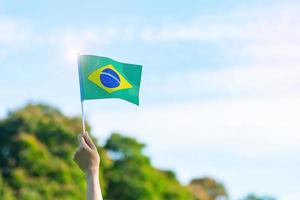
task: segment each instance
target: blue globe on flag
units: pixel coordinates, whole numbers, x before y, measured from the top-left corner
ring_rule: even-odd
[[[120,84],[120,78],[118,74],[113,70],[109,68],[107,68],[103,70],[100,74],[100,80],[102,84],[106,87],[111,88],[115,88],[119,86]]]

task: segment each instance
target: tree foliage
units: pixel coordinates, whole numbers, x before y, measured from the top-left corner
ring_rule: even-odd
[[[218,182],[214,179],[207,177],[203,177],[205,178],[193,179],[188,186],[193,195],[196,196],[197,199],[202,200],[210,200],[223,199],[227,199],[228,197],[228,195],[224,185]]]
[[[172,199],[184,200],[193,199],[191,195],[186,188],[180,185],[175,176],[174,173],[157,169],[152,166],[148,157],[143,154],[142,151],[145,145],[138,142],[134,138],[125,137],[115,133],[108,140],[105,147],[113,156],[114,160],[113,164],[107,174],[107,186],[108,199],[120,199],[121,196],[123,200],[149,200]]]
[[[76,135],[80,127],[80,122],[79,118],[70,118],[66,117],[56,109],[45,105],[29,105],[21,109],[10,113],[8,117],[0,122],[0,164],[2,175],[2,183],[3,187],[2,196],[10,195],[9,199],[20,199],[24,200],[41,199],[75,199],[84,198],[83,193],[85,189],[84,177],[74,164],[72,160],[73,152],[77,145]]]
[[[248,194],[248,195],[241,199],[242,200],[275,200],[275,198],[268,196],[258,196],[254,194]]]
[[[19,199],[25,200],[54,199],[74,200],[79,199],[84,199],[86,189],[84,176],[72,160],[73,154],[77,146],[77,141],[76,137],[81,128],[81,122],[79,118],[75,117],[65,117],[58,109],[42,104],[36,105],[28,105],[23,108],[9,113],[7,117],[0,121],[0,170],[1,174],[0,178],[0,199],[10,200]],[[107,198],[112,200],[127,199],[133,200],[138,199],[144,200],[151,199],[192,199],[188,191],[185,186],[180,185],[173,173],[160,170],[152,166],[149,158],[143,154],[142,150],[145,146],[134,139],[117,134],[113,134],[107,141],[105,148],[98,148],[101,153],[101,171],[100,176],[102,189]]]

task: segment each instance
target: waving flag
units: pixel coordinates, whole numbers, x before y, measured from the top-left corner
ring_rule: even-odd
[[[141,79],[142,67],[141,65],[130,64],[119,62],[109,58],[90,55],[81,55],[78,60],[81,97],[81,101],[93,99],[118,98],[123,99],[132,103],[139,105],[139,92]]]

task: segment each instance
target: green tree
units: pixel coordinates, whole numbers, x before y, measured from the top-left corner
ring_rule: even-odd
[[[268,196],[258,196],[254,194],[248,194],[248,195],[241,199],[242,200],[275,200],[275,198]]]
[[[85,187],[84,176],[73,163],[72,158],[73,152],[77,145],[76,136],[81,127],[79,118],[70,118],[65,116],[56,109],[48,106],[39,104],[40,105],[29,105],[19,110],[9,113],[8,117],[0,122],[0,162],[1,172],[5,186],[5,193],[2,192],[2,199],[6,199],[3,194],[12,194],[18,199],[26,200],[39,199],[83,199]]]
[[[3,173],[0,173],[0,199],[7,200],[16,200],[12,191],[8,186],[7,188],[7,185],[3,179],[1,174]]]
[[[189,189],[196,198],[200,200],[208,200],[227,199],[228,197],[228,195],[224,185],[218,182],[214,179],[207,177],[203,177],[205,178],[194,179],[188,184]]]
[[[10,200],[19,199],[25,200],[54,199],[74,200],[79,199],[84,199],[86,186],[84,176],[72,160],[73,154],[77,146],[77,135],[81,129],[81,122],[79,118],[75,117],[68,117],[62,114],[58,109],[42,104],[34,105],[30,104],[22,108],[9,113],[7,117],[0,122],[0,199]],[[191,199],[188,190],[178,182],[173,172],[160,170],[153,167],[148,157],[144,155],[142,151],[145,146],[132,138],[124,137],[114,133],[107,142],[104,149],[98,147],[101,155],[101,171],[100,175],[102,191],[110,199],[128,199],[132,200],[137,199],[143,200],[150,199],[180,199]]]
[[[146,146],[132,138],[123,136],[115,133],[108,140],[105,147],[110,153],[112,158],[115,160],[109,171],[105,174],[107,182],[107,189],[108,199],[115,200],[160,200],[164,199],[181,200],[186,200],[193,199],[188,190],[177,181],[174,173],[169,171],[162,171],[152,166],[149,158],[143,154],[143,148]]]

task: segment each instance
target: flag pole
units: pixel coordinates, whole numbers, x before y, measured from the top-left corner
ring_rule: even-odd
[[[81,115],[82,121],[82,132],[83,130],[82,134],[85,134],[86,133],[85,120],[84,104],[82,97],[81,100],[81,113],[82,117]],[[80,90],[80,96],[82,92],[82,87],[80,77],[80,64],[79,59],[80,55],[81,54],[77,53],[78,69],[79,80]]]
[[[87,133],[86,132],[85,123],[85,114],[84,110],[83,101],[81,101],[81,107],[82,121],[83,134]]]

